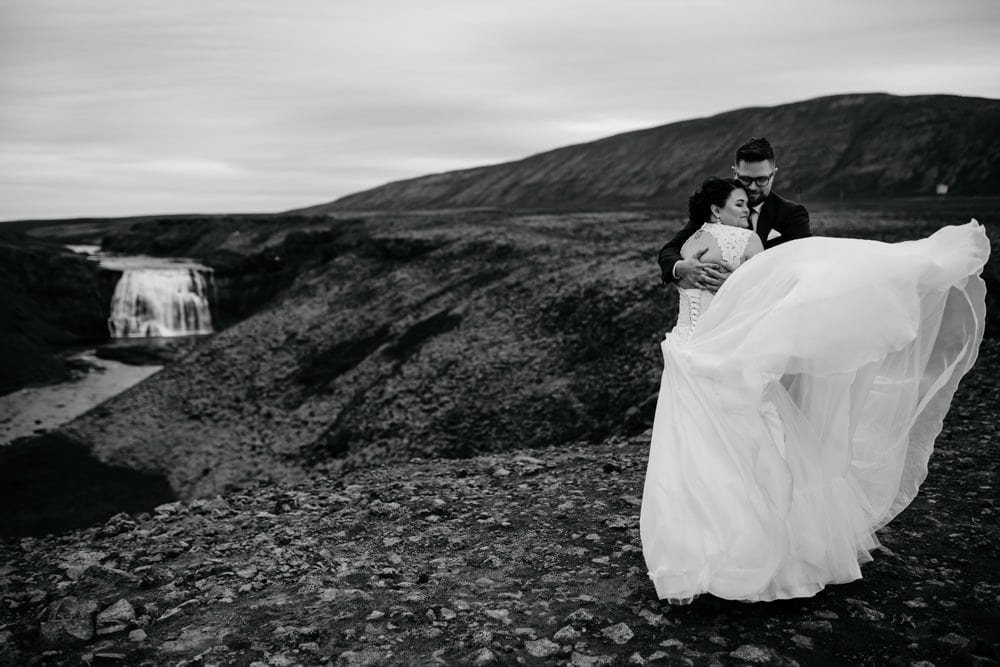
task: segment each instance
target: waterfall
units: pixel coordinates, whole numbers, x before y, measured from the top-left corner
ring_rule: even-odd
[[[115,338],[140,337],[165,337],[213,333],[209,300],[210,270],[189,268],[138,268],[124,270],[117,284],[112,298],[111,315],[108,321],[111,336]]]

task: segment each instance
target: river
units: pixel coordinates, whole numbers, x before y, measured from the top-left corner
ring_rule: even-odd
[[[97,357],[94,350],[88,350],[73,356],[92,368],[71,381],[43,386],[25,388],[0,397],[0,445],[7,444],[17,438],[34,435],[54,429],[68,422],[115,395],[145,379],[161,369],[159,365],[132,365]]]

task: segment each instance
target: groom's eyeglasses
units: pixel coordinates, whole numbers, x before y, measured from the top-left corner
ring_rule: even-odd
[[[748,186],[755,183],[758,187],[762,187],[766,186],[773,176],[776,170],[773,170],[771,173],[765,176],[752,177],[746,176],[741,176],[737,175],[737,178],[743,185]]]

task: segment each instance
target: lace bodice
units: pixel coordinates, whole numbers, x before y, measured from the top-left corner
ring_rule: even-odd
[[[679,289],[679,307],[677,323],[672,332],[675,341],[686,342],[695,333],[700,316],[709,306],[714,295],[711,291],[696,289]],[[709,233],[719,246],[723,261],[734,269],[741,265],[748,244],[755,232],[748,229],[715,223],[706,223],[696,233]]]
[[[741,263],[749,241],[755,232],[748,229],[717,223],[703,224],[700,231],[710,234],[719,246],[723,261],[734,268]]]

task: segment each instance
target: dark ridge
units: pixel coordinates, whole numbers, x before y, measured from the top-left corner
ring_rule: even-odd
[[[339,419],[334,425],[327,429],[314,441],[304,448],[302,459],[308,465],[312,466],[329,459],[337,459],[345,457],[350,450],[350,444],[355,435],[349,428],[341,426]]]
[[[388,237],[372,238],[359,248],[359,254],[380,259],[407,261],[418,258],[445,245],[445,241],[434,239],[421,239],[401,237]]]
[[[419,308],[447,294],[454,294],[463,289],[468,288],[475,290],[499,281],[509,275],[509,270],[505,269],[495,269],[482,271],[459,281],[455,283],[449,284],[429,294],[422,299],[414,303],[413,308]]]
[[[325,389],[337,378],[353,369],[391,338],[391,326],[383,324],[370,335],[338,342],[317,354],[302,360],[299,365],[301,370],[295,376],[296,381],[315,390]]]
[[[94,355],[99,358],[112,360],[131,365],[166,365],[181,357],[193,348],[195,340],[193,338],[180,341],[188,344],[183,345],[170,339],[152,339],[148,341],[140,338],[140,342],[127,341],[131,344],[111,344],[97,348]]]
[[[427,340],[456,328],[462,322],[462,317],[448,310],[443,310],[413,324],[386,349],[386,354],[392,358],[401,362],[408,360]]]
[[[369,391],[386,379],[381,375],[373,383],[360,389],[340,412],[335,420],[320,436],[303,448],[301,460],[311,467],[326,460],[344,458],[351,450],[351,444],[359,435],[349,426],[345,425],[359,405],[364,402]],[[398,363],[387,375],[392,375],[425,343],[432,338],[456,328],[462,322],[462,317],[447,310],[442,310],[412,325],[385,350],[385,354]],[[323,357],[330,362],[319,369],[314,369],[314,378],[330,378],[320,381],[320,386],[327,387],[334,378],[360,363],[388,337],[388,326],[384,325],[373,336],[336,345],[324,352]]]
[[[35,536],[66,531],[99,523],[118,513],[140,513],[176,499],[165,478],[102,463],[93,457],[85,445],[59,432],[16,441],[0,450],[0,536]]]
[[[330,459],[338,459],[346,457],[351,450],[350,446],[353,440],[357,439],[358,433],[353,429],[345,424],[351,417],[353,412],[364,403],[370,391],[374,389],[389,376],[394,375],[395,370],[384,376],[380,376],[355,391],[352,397],[336,416],[330,425],[313,441],[302,448],[300,461],[311,467]]]

